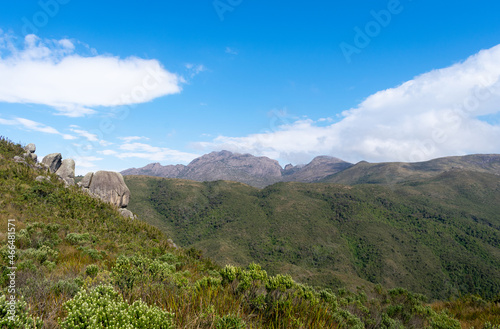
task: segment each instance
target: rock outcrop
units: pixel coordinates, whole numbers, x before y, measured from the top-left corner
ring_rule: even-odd
[[[128,204],[130,196],[130,191],[125,183],[122,175],[118,172],[104,171],[98,171],[89,176],[90,183],[84,182],[89,185],[88,189],[90,193],[99,197],[105,201],[110,203],[120,208],[125,208]]]
[[[138,218],[130,210],[126,209],[130,198],[130,191],[125,183],[122,175],[118,172],[104,171],[99,171],[94,173],[92,172],[87,173],[81,181],[77,185],[92,196],[97,197],[117,207],[121,215],[128,218],[134,219]]]
[[[32,143],[29,144],[24,147],[24,149],[25,151],[30,153],[34,153],[36,150],[36,145]]]
[[[125,208],[120,208],[119,211],[122,216],[132,219],[136,219],[136,216],[129,210]]]
[[[26,158],[30,157],[31,158],[36,162],[37,160],[37,155],[35,154],[36,148],[35,144],[31,143],[24,147],[24,149],[26,152],[23,156]]]
[[[72,159],[63,159],[60,166],[57,170],[56,173],[67,185],[74,185],[75,183],[74,179],[75,177],[75,161]]]
[[[89,172],[85,176],[77,185],[92,196],[99,198],[119,208],[119,211],[122,216],[134,219],[137,218],[130,210],[126,209],[130,198],[130,191],[125,183],[122,175],[118,172],[104,171],[99,171],[95,173]],[[60,180],[64,181],[66,187],[71,185],[75,185],[75,161],[72,159],[62,159],[61,153],[54,153],[46,155],[42,160],[41,164],[36,163],[35,165],[26,163],[26,158],[30,157],[36,161],[37,157],[35,153],[36,149],[35,144],[30,143],[24,147],[25,152],[24,157],[16,156],[12,159],[16,162],[25,164],[37,169],[43,169],[57,175]],[[51,182],[50,175],[39,175],[34,179],[39,182]]]
[[[62,158],[61,153],[53,153],[47,155],[43,158],[41,163],[47,167],[51,173],[56,173],[57,169],[58,170],[62,163]]]
[[[83,188],[89,189],[88,188],[90,187],[91,181],[93,177],[93,172],[88,172],[84,177],[77,185]]]

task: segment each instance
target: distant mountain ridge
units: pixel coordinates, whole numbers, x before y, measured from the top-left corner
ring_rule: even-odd
[[[315,182],[354,165],[337,158],[326,156],[320,156],[313,159],[309,164],[296,166],[287,165],[284,170],[277,161],[263,156],[259,157],[248,154],[233,153],[224,150],[219,152],[212,152],[195,159],[187,165],[168,165],[164,166],[158,163],[149,164],[141,168],[133,168],[122,171],[122,175],[144,175],[168,178],[177,178],[198,181],[213,181],[220,180],[235,181],[261,188],[282,181]]]
[[[486,154],[445,157],[422,162],[412,163],[399,162],[369,163],[365,161],[353,164],[334,157],[326,156],[315,157],[309,164],[293,166],[289,164],[282,168],[278,161],[265,157],[259,157],[248,154],[233,153],[228,151],[220,151],[207,154],[195,159],[187,165],[168,165],[164,166],[158,163],[149,164],[141,168],[133,168],[122,171],[122,175],[144,175],[168,178],[178,178],[203,182],[221,180],[234,181],[260,188],[279,182],[304,182],[308,183],[319,182],[336,183],[348,185],[367,184],[394,184],[404,181],[431,178],[450,170],[457,169],[500,175],[500,154]]]
[[[348,185],[367,184],[380,184],[389,185],[399,183],[404,181],[408,181],[432,178],[448,171],[457,169],[490,174],[500,175],[500,155],[496,154],[479,154],[475,155],[457,156],[444,157],[422,162],[411,163],[397,162],[375,163],[370,163],[363,161],[342,171],[329,176],[319,181],[329,183],[335,183]]]

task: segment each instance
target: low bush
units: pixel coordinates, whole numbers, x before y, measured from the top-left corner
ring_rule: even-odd
[[[149,329],[153,328],[164,329],[174,329],[173,314],[164,311],[155,306],[149,306],[140,300],[136,301],[131,304],[126,303],[120,294],[115,291],[112,286],[106,285],[100,285],[90,291],[82,290],[72,299],[66,302],[64,306],[68,314],[66,318],[60,322],[61,328],[66,329],[86,328],[99,329],[105,328],[110,329]]]

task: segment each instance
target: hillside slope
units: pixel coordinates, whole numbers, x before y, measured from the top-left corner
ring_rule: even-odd
[[[33,160],[15,161],[15,156],[21,157],[24,152],[21,146],[0,138],[0,328],[164,328],[371,328],[380,324],[408,328],[417,324],[431,328],[460,328],[458,322],[444,313],[438,313],[423,303],[425,298],[402,289],[387,291],[380,289],[352,292],[345,290],[317,290],[312,287],[298,284],[285,275],[270,276],[256,264],[243,269],[230,266],[221,268],[202,258],[196,249],[183,250],[174,248],[161,231],[141,221],[124,218],[113,206],[93,197],[74,186],[66,188],[56,175],[34,168]]]
[[[135,176],[124,178],[133,193],[129,207],[166,232],[180,245],[198,247],[220,264],[230,263],[244,265],[256,260],[273,273],[289,273],[300,282],[338,287],[380,283],[389,288],[400,286],[440,299],[470,293],[494,297],[500,290],[500,176],[459,170],[452,170],[429,179],[387,187],[378,185],[345,186],[330,184],[278,183],[261,190],[237,183],[219,181],[202,183],[182,180]]]

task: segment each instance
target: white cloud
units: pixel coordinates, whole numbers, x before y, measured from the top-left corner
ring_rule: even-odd
[[[76,167],[82,167],[88,169],[92,168],[96,168],[97,166],[94,162],[103,160],[103,158],[101,158],[93,156],[73,156],[75,157],[71,157],[75,160]]]
[[[78,129],[71,128],[70,130],[79,135],[87,139],[88,141],[95,142],[99,141],[99,140],[96,134],[92,134],[86,131]]]
[[[240,137],[219,136],[210,142],[200,142],[193,144],[202,150],[215,149],[226,149],[238,152],[247,152],[298,163],[308,162],[313,156],[324,154],[340,157],[350,161],[358,161],[364,159],[371,161],[420,161],[442,156],[476,153],[500,153],[500,126],[482,121],[477,117],[500,112],[500,45],[488,50],[484,50],[462,62],[446,68],[425,73],[399,86],[376,93],[370,96],[357,107],[344,112],[339,121],[325,125],[329,120],[320,119],[316,121],[305,119],[276,126],[270,121],[271,131]]]
[[[49,105],[55,108],[59,114],[71,117],[76,117],[94,113],[96,107],[102,106],[107,107],[143,103],[165,95],[179,93],[181,89],[182,78],[165,70],[157,60],[148,60],[135,57],[121,58],[108,55],[97,55],[83,56],[75,52],[75,44],[69,39],[55,40],[42,40],[34,35],[29,35],[25,37],[23,49],[19,49],[14,46],[9,36],[0,32],[0,67],[0,101],[12,103],[28,103]]]
[[[118,137],[118,139],[122,140],[126,143],[130,143],[131,141],[142,140],[149,140],[149,138],[142,136],[128,136],[126,137]]]
[[[43,133],[60,135],[65,139],[70,140],[77,139],[77,137],[67,134],[60,133],[57,129],[38,122],[23,118],[15,118],[11,120],[5,119],[0,118],[0,124],[5,125],[18,126],[24,129],[31,131],[41,132]]]
[[[163,148],[154,146],[148,144],[140,143],[126,143],[118,147],[122,150],[127,152],[118,153],[116,156],[121,159],[128,158],[138,158],[145,159],[149,161],[163,161],[171,163],[187,163],[191,161],[200,155],[178,151],[167,148]]]
[[[119,153],[113,150],[109,150],[109,149],[107,150],[97,151],[97,153],[104,155],[115,155]]]
[[[113,144],[113,143],[103,140],[98,139],[98,135],[81,129],[75,129],[80,127],[73,125],[70,126],[70,130],[80,136],[85,138],[90,142],[97,142],[102,146],[108,146]]]

